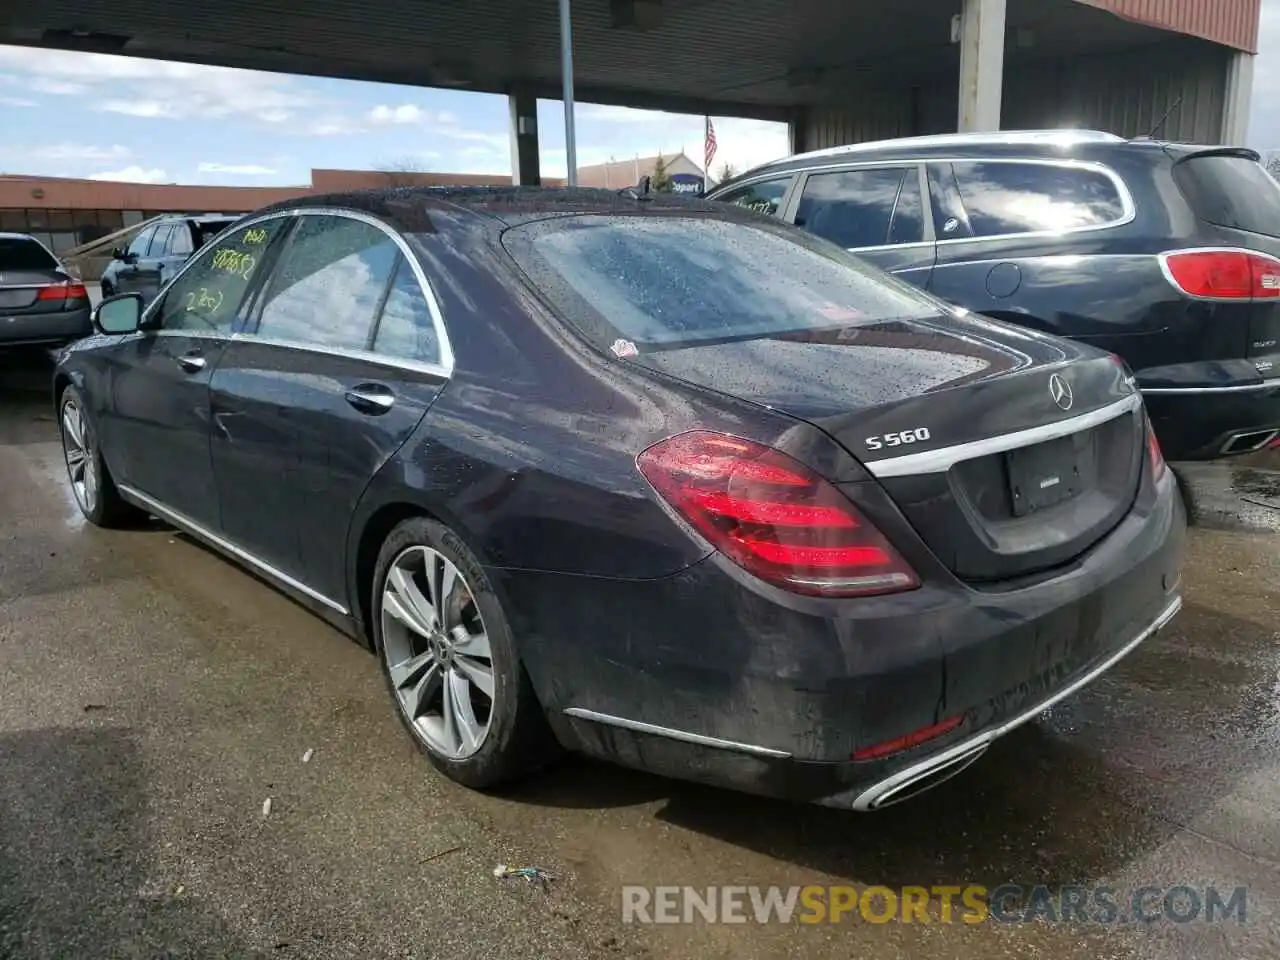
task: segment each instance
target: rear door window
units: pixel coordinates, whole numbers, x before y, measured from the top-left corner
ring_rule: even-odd
[[[934,318],[946,312],[941,304],[907,284],[880,272],[853,255],[780,224],[745,224],[706,217],[582,215],[534,222],[507,230],[503,242],[528,275],[565,318],[602,349],[625,355],[711,342],[748,339],[820,329],[849,328],[896,319]]]
[[[769,215],[777,215],[782,200],[791,184],[793,178],[788,176],[782,178],[760,181],[731,191],[716,198],[719,202],[725,202]]]
[[[58,264],[55,258],[41,245],[33,239],[22,237],[0,237],[0,271],[45,270],[56,268]]]
[[[369,346],[375,319],[386,297],[400,254],[396,243],[383,231],[363,221],[336,215],[304,216],[285,248],[264,297],[257,332],[261,337],[340,349],[364,350]]]
[[[1249,157],[1228,155],[1201,155],[1179,161],[1173,168],[1174,179],[1198,219],[1217,225],[1270,236],[1280,236],[1280,187],[1261,165]]]
[[[915,167],[890,167],[812,174],[806,179],[796,213],[795,223],[812,233],[846,248],[880,246],[889,242],[890,226],[904,181],[909,173],[918,188],[918,174]]]
[[[953,164],[954,175],[974,236],[983,237],[1039,232],[1055,232],[1100,226],[1121,221],[1125,214],[1125,206],[1114,179],[1099,170],[1054,164],[975,162],[958,162]]]
[[[432,314],[423,289],[407,260],[401,255],[394,280],[376,327],[372,345],[373,352],[391,357],[437,364],[440,360],[439,341]]]

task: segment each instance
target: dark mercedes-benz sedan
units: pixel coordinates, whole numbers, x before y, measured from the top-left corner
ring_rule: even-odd
[[[370,645],[380,656],[392,702],[416,743],[450,778],[489,788],[540,765],[560,746],[678,777],[867,811],[905,798],[961,770],[997,738],[1088,683],[1170,621],[1177,611],[1185,516],[1127,366],[1098,349],[968,315],[789,225],[725,204],[625,192],[526,189],[400,190],[310,199],[261,210],[199,252],[145,310],[136,293],[105,300],[94,315],[99,334],[65,350],[56,368],[56,402],[74,495],[91,522],[122,527],[153,514],[219,550]]]

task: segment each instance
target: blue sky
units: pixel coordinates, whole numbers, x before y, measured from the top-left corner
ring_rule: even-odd
[[[394,167],[450,172],[510,174],[508,103],[503,96],[262,73],[101,55],[0,46],[0,172],[158,182],[259,185],[308,183],[312,167],[371,169]],[[579,164],[685,150],[696,162],[702,154],[703,118],[580,103],[576,112]],[[787,153],[785,125],[715,117],[718,149],[712,172],[728,161],[740,170]],[[538,104],[543,174],[564,176],[563,108],[558,100]]]

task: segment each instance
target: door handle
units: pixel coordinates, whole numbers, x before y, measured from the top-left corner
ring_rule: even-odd
[[[206,361],[203,357],[196,354],[187,354],[177,358],[177,362],[185,371],[193,373],[198,372],[204,369],[206,365]]]
[[[373,384],[361,384],[344,392],[344,398],[352,407],[361,412],[374,415],[387,412],[393,407],[395,400],[394,394],[384,386]]]

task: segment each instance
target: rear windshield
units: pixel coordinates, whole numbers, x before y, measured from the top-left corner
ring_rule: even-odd
[[[0,271],[35,270],[47,270],[58,267],[57,262],[47,250],[33,239],[18,237],[0,237]]]
[[[601,348],[645,352],[714,341],[743,339],[829,327],[848,327],[894,319],[937,317],[945,308],[922,293],[866,265],[838,247],[789,228],[686,216],[581,215],[533,222],[507,231],[503,243],[556,308]]]
[[[1190,158],[1175,164],[1173,171],[1176,182],[1197,217],[1212,224],[1273,236],[1280,236],[1280,186],[1257,161],[1241,156],[1210,155]]]

